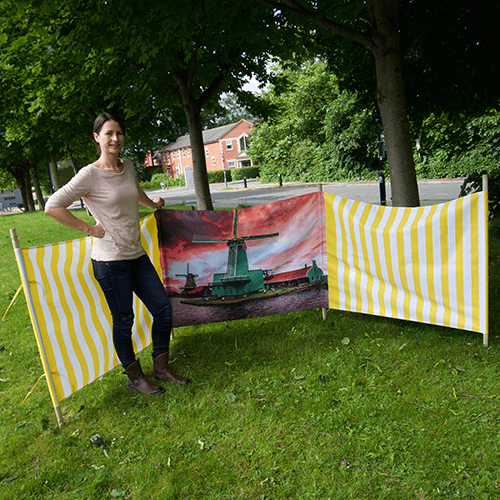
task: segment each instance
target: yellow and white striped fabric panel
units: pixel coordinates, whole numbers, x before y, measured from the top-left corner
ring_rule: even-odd
[[[439,325],[488,334],[488,272],[487,193],[481,192],[443,204],[413,208],[387,207],[368,204],[325,193],[329,300],[330,308],[364,313]]]
[[[111,317],[104,297],[98,284],[94,279],[90,261],[91,237],[35,247],[21,248],[34,310],[30,311],[41,356],[45,357],[44,370],[48,369],[47,380],[52,380],[55,395],[51,393],[54,406],[61,401],[117,366],[118,362],[113,346]],[[136,319],[132,336],[138,353],[150,344],[150,328],[152,320],[147,310],[136,298],[135,305]],[[153,214],[141,220],[142,243],[158,271],[160,267],[156,223]]]

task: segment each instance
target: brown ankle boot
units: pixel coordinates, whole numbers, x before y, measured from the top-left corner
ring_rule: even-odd
[[[129,376],[128,385],[129,389],[138,391],[140,393],[157,395],[163,393],[164,389],[160,386],[154,383],[147,379],[142,370],[139,360],[136,360],[125,368],[125,373]]]
[[[182,385],[190,384],[190,379],[180,376],[176,375],[172,373],[169,367],[168,362],[169,353],[167,352],[156,356],[158,357],[153,358],[154,364],[153,377],[155,380],[159,380],[175,382]]]

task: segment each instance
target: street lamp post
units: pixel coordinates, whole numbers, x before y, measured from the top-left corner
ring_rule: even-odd
[[[224,153],[222,150],[221,157],[222,155],[222,160],[223,170],[224,180],[225,188],[227,188],[227,182],[226,173],[225,164]]]
[[[383,169],[383,163],[385,156],[385,147],[384,142],[381,138],[381,132],[379,124],[377,123],[378,140],[379,158],[379,181],[380,201],[381,205],[386,205],[386,194],[385,181],[385,177]]]

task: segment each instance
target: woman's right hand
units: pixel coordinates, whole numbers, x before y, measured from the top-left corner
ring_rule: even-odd
[[[105,236],[105,231],[101,225],[100,223],[90,227],[89,235],[96,238],[101,239]]]
[[[105,231],[100,223],[92,225],[76,217],[65,207],[55,207],[51,208],[46,208],[45,212],[55,220],[60,223],[66,226],[96,238],[101,239],[105,236]]]

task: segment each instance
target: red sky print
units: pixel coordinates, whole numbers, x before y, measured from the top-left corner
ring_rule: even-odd
[[[280,233],[273,237],[247,241],[247,255],[250,269],[261,269],[276,273],[292,271],[310,265],[314,259],[326,275],[326,246],[324,230],[324,203],[322,193],[318,192],[259,206],[237,210],[237,238]],[[225,273],[228,257],[228,246],[226,240],[233,238],[233,226],[235,211],[162,210],[157,212],[159,227],[160,250],[164,281],[167,288],[178,293],[184,285],[188,266],[190,273],[196,275],[196,283],[199,287],[212,281],[215,273]]]

